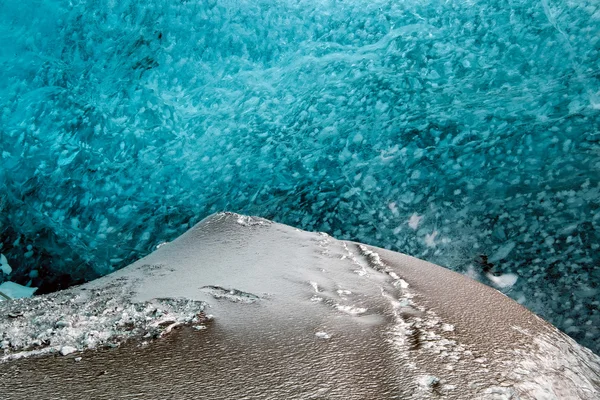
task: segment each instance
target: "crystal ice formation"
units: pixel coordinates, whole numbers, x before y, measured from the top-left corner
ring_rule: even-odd
[[[385,246],[458,270],[481,269],[477,276],[513,274],[519,277],[508,293],[588,346],[600,351],[600,305],[594,293],[600,284],[600,203],[600,79],[600,10],[596,1],[516,0],[406,2],[385,0],[325,1],[130,0],[24,1],[9,0],[0,3],[0,247],[14,271],[0,278],[39,287],[40,294],[123,267],[163,242],[171,240],[211,212],[227,210],[259,215],[306,229],[326,231],[335,236]],[[422,216],[418,224],[407,224],[413,215]]]

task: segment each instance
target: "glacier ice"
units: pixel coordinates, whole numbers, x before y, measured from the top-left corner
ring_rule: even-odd
[[[449,1],[309,0],[183,0],[179,1],[49,0],[44,2],[7,0],[0,3],[0,247],[14,271],[4,279],[39,287],[39,294],[87,280],[124,266],[178,236],[209,213],[222,210],[258,215],[296,226],[398,250],[463,272],[472,271],[486,283],[488,275],[514,274],[518,278],[507,293],[597,352],[600,348],[600,301],[592,293],[600,287],[600,178],[600,8],[596,1],[528,0]]]

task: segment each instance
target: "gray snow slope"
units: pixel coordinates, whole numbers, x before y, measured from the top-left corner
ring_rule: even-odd
[[[600,399],[600,358],[500,292],[444,268],[405,255],[352,242],[338,241],[323,233],[312,233],[257,218],[222,212],[204,220],[182,236],[130,266],[92,282],[57,293],[0,303],[3,361],[0,365],[0,391],[5,399],[89,398],[100,399],[134,398],[279,399]]]

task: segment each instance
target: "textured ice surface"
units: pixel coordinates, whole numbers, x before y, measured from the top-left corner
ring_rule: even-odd
[[[225,209],[263,216],[304,228],[395,249],[489,281],[487,275],[515,274],[518,278],[507,293],[596,351],[600,349],[599,271],[600,135],[600,9],[596,1],[390,1],[372,0],[330,1],[218,0],[162,1],[98,0],[56,1],[8,0],[0,3],[0,249],[14,270],[10,276],[0,278],[39,287],[44,292],[120,268],[180,234],[209,213]]]

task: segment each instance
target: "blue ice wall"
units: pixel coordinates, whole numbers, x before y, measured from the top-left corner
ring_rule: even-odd
[[[310,230],[316,230],[405,252],[475,276],[488,283],[491,276],[513,273],[519,278],[507,293],[596,351],[600,351],[600,209],[600,4],[593,0],[382,1],[270,0],[233,1],[221,0],[82,0],[62,1],[6,0],[0,3],[0,214],[2,249],[14,270],[4,278],[50,290],[120,268],[151,251],[159,242],[171,240],[213,211],[227,210],[262,216]]]

